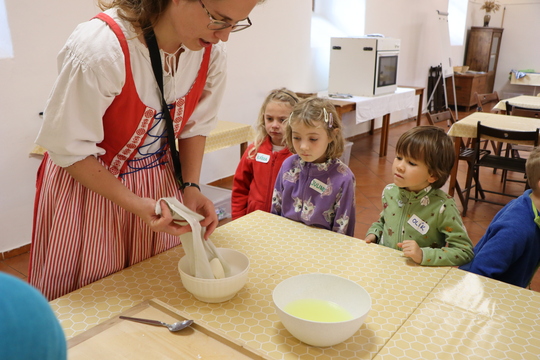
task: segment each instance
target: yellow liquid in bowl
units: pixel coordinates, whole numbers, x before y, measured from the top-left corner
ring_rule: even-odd
[[[285,306],[284,311],[293,316],[311,321],[322,322],[339,322],[351,320],[353,317],[348,311],[336,303],[330,301],[315,299],[299,299],[291,302]]]

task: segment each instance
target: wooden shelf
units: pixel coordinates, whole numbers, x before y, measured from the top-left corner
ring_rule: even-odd
[[[493,91],[494,83],[497,67],[503,29],[502,28],[484,27],[472,27],[469,33],[465,59],[465,65],[469,65],[469,70],[486,72],[487,73],[485,93],[492,93]]]

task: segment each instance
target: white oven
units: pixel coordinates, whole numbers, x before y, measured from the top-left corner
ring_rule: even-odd
[[[328,94],[347,94],[355,96],[375,96],[395,92],[397,88],[398,62],[400,46],[400,40],[392,38],[366,36],[362,37],[331,38],[331,45]]]

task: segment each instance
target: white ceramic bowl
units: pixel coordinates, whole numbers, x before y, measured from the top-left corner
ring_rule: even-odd
[[[227,301],[234,297],[239,290],[243,288],[247,280],[249,268],[249,260],[246,255],[236,250],[224,248],[218,248],[217,250],[221,255],[225,261],[229,263],[231,267],[231,276],[221,279],[208,279],[196,278],[189,273],[189,265],[186,256],[182,257],[178,263],[178,267],[183,285],[194,297],[201,301],[211,303],[217,303]]]
[[[324,347],[338,344],[346,340],[359,330],[367,317],[371,307],[371,298],[364,288],[353,281],[337,276],[329,274],[306,274],[288,278],[277,285],[273,292],[273,300],[279,317],[285,328],[297,339],[309,345]],[[293,301],[303,299],[312,299],[330,301],[347,310],[352,316],[351,320],[336,322],[320,322],[307,320],[291,315],[285,311],[286,306]]]

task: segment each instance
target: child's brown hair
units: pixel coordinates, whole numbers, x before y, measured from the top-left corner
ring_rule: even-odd
[[[436,126],[418,126],[409,130],[401,135],[396,146],[396,155],[401,155],[416,160],[423,161],[426,165],[431,176],[437,177],[436,181],[432,183],[432,188],[441,188],[446,182],[449,176],[455,161],[455,154],[453,142],[443,129]]]

